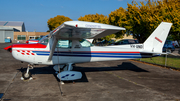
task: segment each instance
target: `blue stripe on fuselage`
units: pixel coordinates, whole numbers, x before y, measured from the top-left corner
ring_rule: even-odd
[[[134,52],[130,53],[106,53],[92,52],[93,53],[89,52],[54,52],[53,56],[65,56],[80,57],[100,57],[115,58],[140,58],[142,57],[140,53],[132,53]],[[50,52],[48,51],[33,51],[33,53],[36,53],[38,55],[45,56],[49,56],[50,54]]]
[[[67,56],[80,57],[101,57],[114,58],[141,58],[141,55],[137,56],[138,55],[135,56],[131,56],[133,55],[129,56],[131,55],[127,56],[120,56],[116,55],[118,56],[112,55],[82,55],[68,54],[53,54],[53,56]],[[36,55],[49,56],[49,54],[39,54],[39,53]]]

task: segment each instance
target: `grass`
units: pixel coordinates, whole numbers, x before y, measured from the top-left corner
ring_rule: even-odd
[[[137,59],[137,60],[150,63],[161,65],[165,66],[165,59],[166,57],[164,56],[158,56],[160,57],[147,58]],[[180,57],[175,57],[171,56],[173,57],[168,57],[167,58],[166,66],[178,68],[180,68]]]

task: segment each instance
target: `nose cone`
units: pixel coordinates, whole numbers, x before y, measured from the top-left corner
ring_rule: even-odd
[[[12,52],[12,45],[9,46],[4,48],[6,50],[10,52]]]

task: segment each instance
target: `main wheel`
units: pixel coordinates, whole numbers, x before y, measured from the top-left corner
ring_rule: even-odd
[[[26,80],[30,78],[31,77],[31,73],[29,71],[27,74],[27,71],[25,71],[22,73],[22,77]]]

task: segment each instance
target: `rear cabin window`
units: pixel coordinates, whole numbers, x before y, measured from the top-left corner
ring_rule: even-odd
[[[88,47],[95,46],[93,44],[88,41],[84,39],[79,41],[81,45],[83,48]]]

